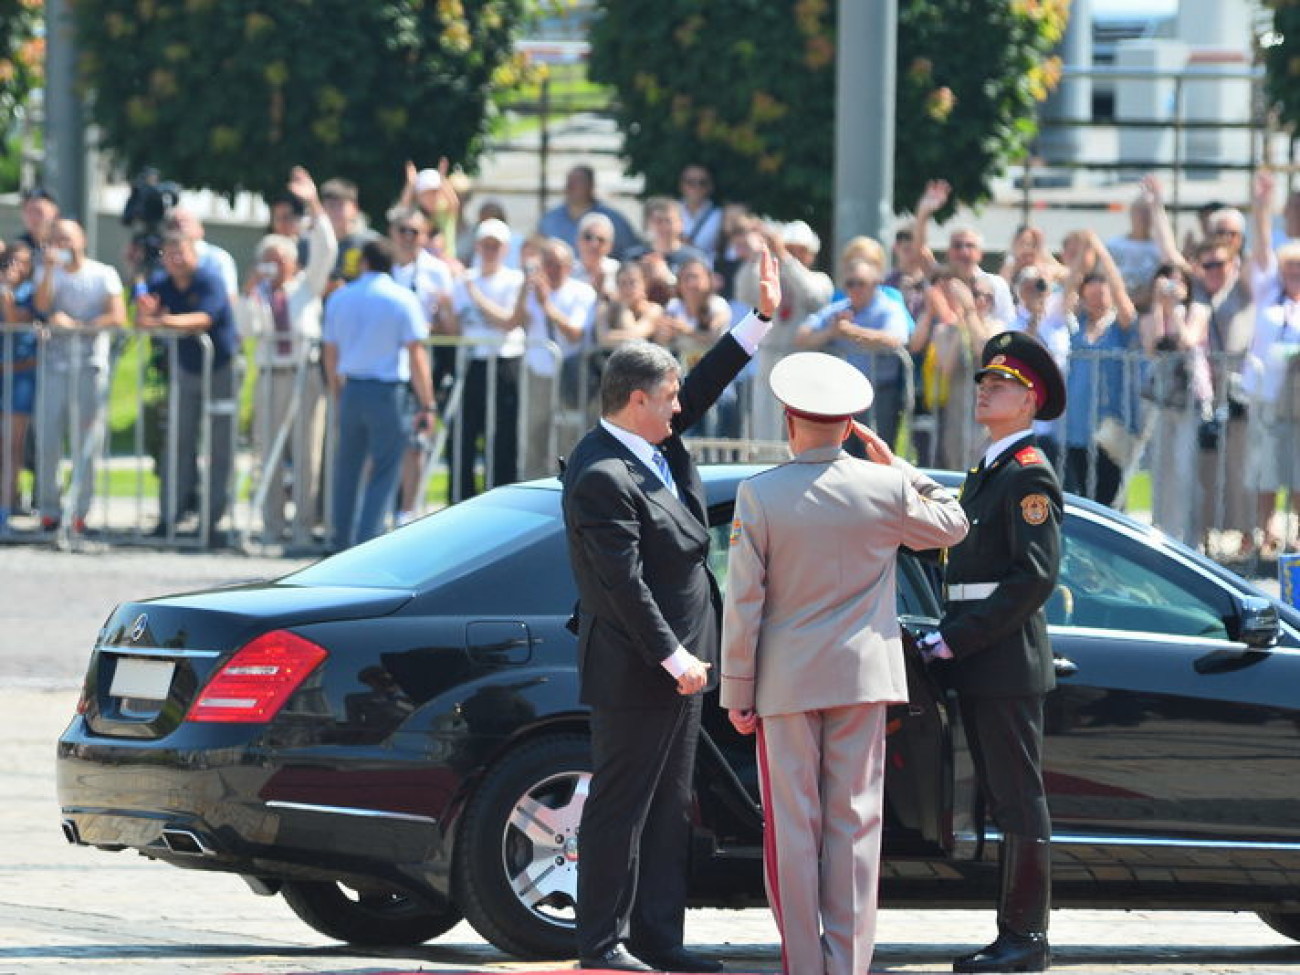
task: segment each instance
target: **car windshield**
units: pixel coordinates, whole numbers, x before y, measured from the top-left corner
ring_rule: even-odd
[[[437,580],[459,576],[484,564],[506,549],[519,550],[558,528],[558,492],[504,488],[446,508],[410,525],[322,561],[284,578],[281,584],[294,585],[420,589]]]

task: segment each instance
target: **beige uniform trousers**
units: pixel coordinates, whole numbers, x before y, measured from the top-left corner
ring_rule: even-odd
[[[869,975],[875,939],[881,841],[887,704],[871,703],[765,717],[759,722],[758,751],[765,822],[764,857],[768,897],[782,939],[783,971],[788,975]]]

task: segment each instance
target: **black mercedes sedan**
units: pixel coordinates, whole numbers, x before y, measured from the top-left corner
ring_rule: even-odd
[[[412,944],[435,938],[463,917],[505,952],[527,957],[572,957],[579,821],[589,778],[587,717],[576,696],[575,637],[564,627],[576,601],[563,538],[558,483],[550,479],[500,488],[273,582],[127,603],[113,610],[97,639],[75,716],[58,743],[58,790],[65,836],[73,844],[141,854],[174,866],[238,873],[258,895],[282,895],[304,922],[330,937],[359,944]],[[1251,910],[1288,937],[1300,933],[1300,615],[1190,550],[1107,508],[1069,498],[1060,584],[1048,606],[1059,684],[1047,706],[1046,776],[1054,825],[1056,906]],[[912,644],[940,615],[935,569],[906,551],[898,558],[898,613],[909,655],[911,703],[890,715],[883,901],[945,907],[991,903],[996,884],[996,828],[982,813],[954,703],[940,669],[923,669]],[[691,888],[697,905],[742,906],[762,903],[761,820],[752,740],[736,735],[717,705],[707,706],[698,764]],[[758,468],[706,467],[715,570],[725,585],[727,528],[737,484]]]

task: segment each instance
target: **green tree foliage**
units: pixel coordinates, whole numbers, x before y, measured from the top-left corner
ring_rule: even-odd
[[[400,192],[405,159],[430,166],[442,155],[471,168],[481,149],[493,91],[516,80],[521,66],[512,54],[512,41],[525,13],[525,0],[230,0],[76,0],[83,83],[93,94],[93,114],[107,146],[133,171],[150,164],[181,184],[232,193],[243,189],[270,195],[282,189],[291,165],[306,164],[319,180],[342,175],[359,183],[363,208],[381,214]]]
[[[826,228],[832,206],[835,96],[835,0],[599,0],[600,15],[593,30],[592,75],[618,90],[620,124],[632,170],[644,174],[649,192],[674,192],[679,169],[689,161],[709,165],[726,196],[783,219],[802,218]],[[991,180],[1007,162],[1023,155],[1035,132],[1035,108],[1059,77],[1059,62],[1048,56],[1064,32],[1068,0],[899,0],[895,200],[900,211],[912,207],[928,179],[944,177],[953,185],[954,202],[974,203],[989,198]]]
[[[0,119],[4,120],[0,128],[0,143],[8,146],[5,152],[12,153],[18,148],[15,122],[21,118],[30,92],[41,83],[43,77],[44,39],[37,35],[43,16],[42,0],[0,0]],[[17,156],[11,155],[0,163],[0,191],[16,189],[18,165]]]
[[[1273,44],[1264,49],[1265,58],[1267,98],[1276,110],[1281,122],[1293,131],[1300,131],[1300,4],[1292,0],[1270,0],[1269,6],[1273,7]]]

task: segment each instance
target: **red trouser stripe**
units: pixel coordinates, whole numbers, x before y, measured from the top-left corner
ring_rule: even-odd
[[[782,967],[784,972],[789,972],[789,965],[786,957],[782,908],[780,897],[778,854],[778,840],[771,811],[774,807],[771,796],[771,781],[763,723],[761,719],[757,722],[757,757],[759,762],[761,799],[764,812],[764,867],[771,909],[782,940]]]

